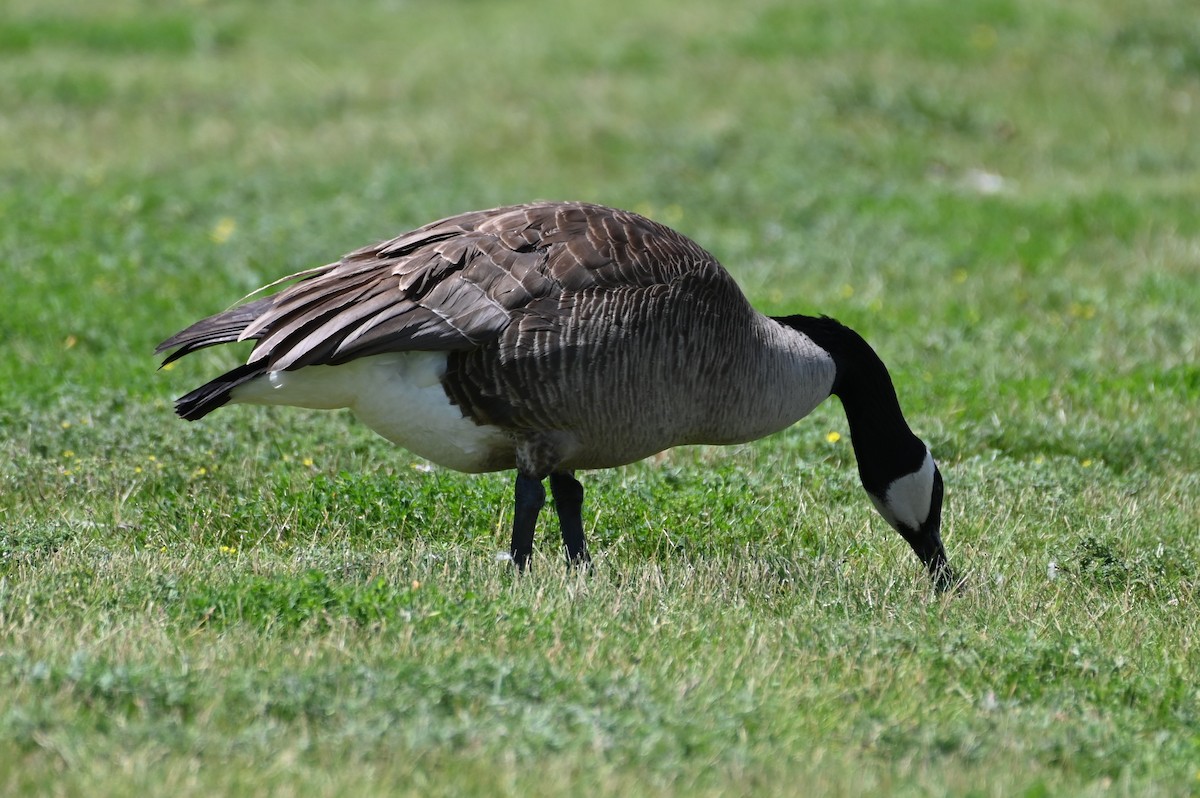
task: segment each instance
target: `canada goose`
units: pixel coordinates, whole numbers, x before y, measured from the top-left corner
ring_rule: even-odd
[[[579,202],[539,202],[460,214],[351,253],[337,262],[291,275],[289,287],[197,322],[158,345],[157,353],[174,349],[162,365],[207,346],[252,339],[258,342],[245,363],[179,398],[176,413],[193,421],[230,402],[349,409],[380,435],[435,463],[467,473],[517,469],[511,555],[520,570],[530,561],[536,519],[546,499],[542,481],[548,477],[569,563],[588,562],[581,510],[584,491],[573,472],[622,465],[681,444],[731,444],[756,439],[788,427],[832,394],[841,397],[863,485],[878,512],[912,547],[940,589],[955,584],[940,536],[943,479],[926,445],[909,430],[885,365],[859,334],[828,317],[768,317],[754,310],[729,274],[714,257],[684,235],[634,213]]]

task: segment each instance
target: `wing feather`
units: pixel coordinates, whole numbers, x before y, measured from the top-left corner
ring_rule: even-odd
[[[440,220],[382,243],[355,250],[337,262],[293,275],[297,280],[276,293],[205,319],[164,341],[157,351],[176,349],[166,363],[200,348],[238,340],[257,339],[249,361],[265,371],[344,361],[371,354],[411,350],[469,350],[495,342],[508,327],[538,335],[539,346],[553,345],[542,337],[562,330],[570,320],[575,296],[615,290],[656,292],[680,279],[697,280],[716,291],[738,289],[712,256],[681,234],[636,214],[587,204],[544,202],[468,213]]]

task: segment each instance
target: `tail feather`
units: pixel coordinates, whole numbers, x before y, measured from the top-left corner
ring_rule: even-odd
[[[195,421],[229,402],[234,389],[264,374],[266,370],[261,361],[239,366],[179,398],[175,404],[175,412],[181,417],[190,421]]]
[[[192,352],[212,346],[237,341],[245,329],[272,305],[275,297],[265,297],[198,321],[159,344],[155,351],[159,353],[175,350],[164,359],[162,366],[167,365]],[[260,360],[233,369],[179,398],[175,404],[175,412],[186,420],[195,421],[229,402],[233,390],[265,373],[265,364]],[[252,337],[259,337],[268,331],[264,330]]]
[[[165,340],[156,347],[155,352],[162,353],[172,349],[176,350],[165,358],[162,365],[166,365],[192,352],[215,345],[237,341],[245,329],[268,309],[274,301],[274,297],[266,297],[205,318],[195,323]],[[259,338],[269,330],[263,330],[250,337]]]

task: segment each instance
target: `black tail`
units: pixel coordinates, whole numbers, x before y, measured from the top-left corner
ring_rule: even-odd
[[[161,365],[165,366],[192,352],[215,345],[237,341],[243,330],[263,313],[274,302],[274,297],[266,297],[198,321],[159,344],[155,351],[161,353],[172,349],[176,350],[164,359]],[[189,421],[197,420],[230,401],[232,390],[264,373],[266,369],[262,362],[239,366],[176,400],[175,409],[178,415]],[[266,334],[265,330],[255,337]]]
[[[224,405],[230,400],[232,390],[239,386],[264,374],[265,370],[262,362],[241,365],[181,397],[175,402],[175,411],[181,417],[190,421],[195,421]]]

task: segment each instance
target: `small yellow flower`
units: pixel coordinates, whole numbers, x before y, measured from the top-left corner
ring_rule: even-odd
[[[134,469],[134,473],[140,474],[143,470],[141,466],[135,466]]]
[[[224,545],[219,546],[219,553],[224,554],[236,554],[237,550],[236,546]]]
[[[995,29],[991,26],[984,24],[977,24],[971,30],[969,37],[970,45],[978,50],[985,51],[993,49],[997,42],[997,34]]]
[[[841,436],[839,432],[835,431],[830,431],[825,438],[828,443],[833,444],[837,443],[841,440]]]
[[[75,457],[75,451],[68,449],[62,452],[62,457],[65,459],[70,459]]]
[[[1082,460],[1081,465],[1084,468],[1090,468],[1093,464],[1093,460],[1089,458]]]
[[[210,232],[210,240],[217,244],[223,244],[229,241],[236,230],[236,223],[231,217],[221,217],[216,223]]]
[[[1071,302],[1068,307],[1068,312],[1071,317],[1086,320],[1092,320],[1096,315],[1097,310],[1095,306],[1089,303]]]
[[[63,420],[60,425],[63,430],[69,429],[73,425],[69,420]]]
[[[208,473],[207,468],[202,466],[197,468],[194,472],[194,476],[203,476]]]
[[[146,459],[150,462],[155,462],[157,458],[156,457],[155,455],[149,455]]]
[[[314,463],[313,458],[309,457],[305,457],[302,462],[303,466],[308,467],[313,467]]]

